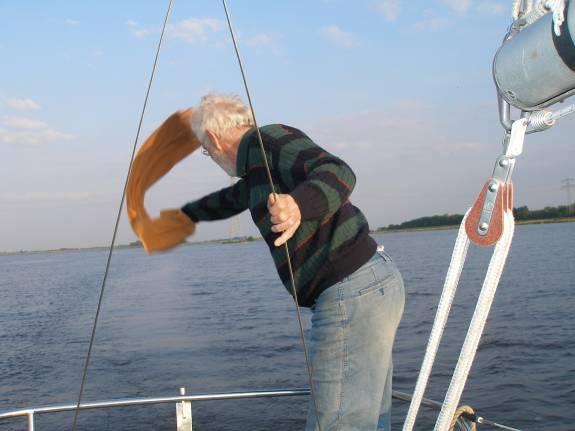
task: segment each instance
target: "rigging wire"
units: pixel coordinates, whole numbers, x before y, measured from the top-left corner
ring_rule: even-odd
[[[93,324],[89,346],[84,365],[82,378],[72,426],[72,431],[76,430],[78,415],[85,385],[91,355],[95,338],[97,324],[102,306],[103,299],[106,283],[108,276],[114,247],[120,220],[123,207],[126,195],[127,187],[135,155],[143,120],[149,97],[152,83],[154,78],[160,52],[169,16],[171,12],[173,0],[169,0],[167,11],[164,18],[163,25],[154,60],[140,117],[136,135],[133,145],[132,152],[123,191],[121,198],[109,251],[95,316]]]
[[[276,192],[260,131],[258,126],[248,85],[241,58],[232,25],[230,16],[227,5],[226,0],[222,0],[228,26],[234,47],[247,97],[254,122],[255,129],[269,182],[274,197],[276,196]],[[318,408],[313,386],[312,375],[312,368],[307,345],[304,332],[302,320],[297,297],[297,293],[291,260],[289,250],[288,243],[285,241],[284,246],[290,276],[290,280],[295,306],[296,312],[305,358],[311,396],[313,401],[316,419],[319,431],[321,431]]]

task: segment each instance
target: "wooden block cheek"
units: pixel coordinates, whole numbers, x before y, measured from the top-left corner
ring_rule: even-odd
[[[489,185],[492,180],[488,180],[484,185],[471,210],[466,221],[466,233],[471,241],[480,246],[490,246],[495,244],[500,238],[503,232],[503,219],[504,211],[507,207],[509,199],[508,199],[506,187],[501,185],[496,197],[493,207],[489,229],[486,235],[480,235],[477,231]]]

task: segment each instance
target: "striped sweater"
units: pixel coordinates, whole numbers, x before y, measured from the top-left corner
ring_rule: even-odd
[[[355,175],[346,163],[324,150],[298,129],[278,124],[260,127],[261,134],[277,194],[289,193],[299,206],[301,214],[301,225],[288,243],[295,280],[298,304],[308,307],[312,306],[321,292],[352,273],[364,264],[376,251],[376,243],[369,235],[368,223],[361,211],[350,203],[349,198],[355,184]],[[267,208],[267,200],[271,190],[255,128],[251,128],[244,136],[239,144],[237,160],[237,172],[241,179],[233,185],[185,205],[182,209],[194,222],[225,219],[249,208],[252,218],[270,249],[279,275],[286,288],[292,293],[290,278],[284,246],[277,247],[272,243],[280,235],[271,231],[272,226]]]

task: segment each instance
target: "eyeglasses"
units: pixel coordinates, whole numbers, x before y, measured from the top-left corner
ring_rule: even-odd
[[[209,152],[206,147],[204,142],[200,141],[201,151],[201,152],[203,155],[211,157]]]

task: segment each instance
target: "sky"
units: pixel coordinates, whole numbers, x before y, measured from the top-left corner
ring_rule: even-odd
[[[372,229],[427,215],[465,212],[491,174],[494,162],[501,151],[503,132],[498,120],[496,95],[491,72],[492,60],[511,21],[511,0],[228,0],[259,124],[282,123],[302,129],[321,146],[348,162],[358,177],[351,201],[365,213]],[[99,246],[110,243],[167,2],[158,0],[88,1],[0,1],[0,251]],[[172,112],[195,105],[207,92],[237,94],[247,101],[220,0],[175,1],[137,146]],[[514,171],[515,206],[526,205],[533,209],[566,204],[567,198],[560,181],[575,175],[574,119],[572,115],[545,133],[529,136]],[[146,206],[153,216],[163,208],[176,208],[230,184],[230,178],[209,159],[197,152],[179,164],[146,194]],[[191,241],[257,234],[248,212],[233,220],[200,224]],[[124,244],[135,240],[123,209],[117,243]]]

